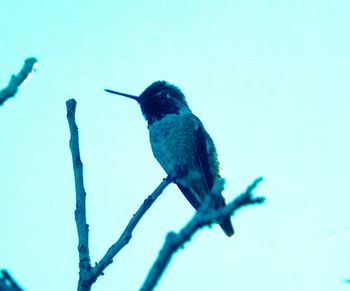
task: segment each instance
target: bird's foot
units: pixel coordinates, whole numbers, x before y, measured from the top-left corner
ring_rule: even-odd
[[[188,166],[183,164],[183,165],[176,164],[174,167],[174,172],[176,177],[181,177],[187,175],[188,171]]]
[[[183,176],[187,175],[188,171],[188,166],[186,165],[182,165],[176,164],[173,169],[173,173],[169,175],[168,176],[166,179],[171,182],[176,183],[177,178],[183,177]]]

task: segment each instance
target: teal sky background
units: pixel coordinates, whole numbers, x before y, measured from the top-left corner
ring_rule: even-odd
[[[225,174],[227,199],[231,200],[259,175],[265,177],[255,194],[267,196],[266,204],[241,210],[233,219],[237,235],[230,241],[217,226],[201,231],[175,256],[156,290],[182,290],[341,291],[350,289],[342,280],[350,277],[350,210],[349,172],[350,78],[350,1],[267,1],[160,1],[44,1],[2,0],[0,6],[0,89],[6,86],[11,75],[19,72],[25,58],[33,56],[39,60],[37,73],[15,97],[0,108],[0,268],[7,268],[26,290],[76,290],[78,274],[77,236],[74,219],[75,198],[65,101],[71,97],[77,100],[77,119],[87,195],[87,216],[90,227],[90,249],[92,262],[98,261],[112,243],[117,239],[134,212],[166,175],[152,156],[146,124],[136,103],[124,98],[105,93],[102,89],[107,88],[138,95],[155,80],[168,80],[182,89],[192,110],[203,122],[216,144]],[[131,241],[94,285],[93,290],[138,290],[155,258],[168,230],[178,230],[192,217],[194,210],[173,184],[163,193],[138,226]]]

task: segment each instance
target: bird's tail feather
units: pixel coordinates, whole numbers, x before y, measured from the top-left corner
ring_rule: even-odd
[[[234,229],[232,225],[231,219],[230,217],[226,217],[220,224],[220,226],[228,237],[232,237],[234,234]]]
[[[191,188],[186,187],[179,183],[177,183],[177,185],[187,199],[195,209],[199,209],[201,205],[200,199],[199,198],[194,191],[193,192]],[[226,217],[220,224],[221,227],[227,236],[229,237],[233,236],[234,232],[234,229],[231,222],[231,218],[230,217]],[[214,207],[216,208],[223,207],[226,205],[225,201],[222,196],[217,203],[218,204]]]

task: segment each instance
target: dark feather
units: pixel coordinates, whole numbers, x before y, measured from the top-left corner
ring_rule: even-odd
[[[188,106],[186,102],[185,97],[181,90],[177,87],[165,81],[157,81],[153,83],[143,91],[138,100],[141,107],[142,112],[149,125],[153,124],[156,120],[160,120],[168,114],[179,114],[179,102],[183,105]]]
[[[193,115],[197,119],[198,123],[198,127],[195,133],[195,140],[194,144],[199,162],[205,177],[208,188],[208,191],[212,189],[215,179],[220,176],[219,171],[219,163],[217,159],[217,155],[216,151],[215,146],[211,138],[204,128],[201,122],[197,117]],[[228,237],[231,237],[234,233],[234,231],[230,217],[226,217],[220,222],[220,226]],[[220,196],[216,202],[215,208],[223,207],[226,205],[224,197],[220,195]],[[213,153],[209,153],[210,150]],[[212,159],[216,159],[215,161]],[[185,195],[188,200],[187,196]]]
[[[195,209],[199,209],[201,205],[201,203],[199,199],[195,193],[190,189],[184,186],[179,183],[177,183],[177,185],[186,198]],[[234,234],[234,230],[231,221],[230,217],[223,219],[219,224],[220,226],[228,237],[230,237]],[[221,207],[225,206],[225,203],[222,199],[222,203],[219,205],[217,205],[217,207]]]
[[[233,227],[232,224],[230,217],[226,218],[220,223],[220,226],[227,236],[229,237],[233,236],[235,232]]]
[[[190,189],[186,187],[179,183],[176,183],[179,188],[184,195],[185,197],[195,209],[198,209],[201,205],[201,203],[196,194]]]
[[[208,153],[208,149],[207,142],[211,142],[212,144],[213,150],[215,150],[214,144],[211,138],[207,132],[205,130],[202,124],[199,119],[195,116],[193,115],[196,119],[198,122],[198,127],[196,131],[195,132],[194,141],[194,145],[197,155],[198,160],[203,172],[208,187],[208,191],[213,187],[215,178],[214,173],[215,175],[214,169],[211,169],[210,166],[209,157],[210,159],[210,153]],[[217,154],[215,153],[211,153],[215,155]]]

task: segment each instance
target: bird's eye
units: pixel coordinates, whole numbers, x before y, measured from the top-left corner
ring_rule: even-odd
[[[162,94],[163,96],[162,92],[160,92],[156,94],[152,97],[156,100],[161,100],[162,98]]]

